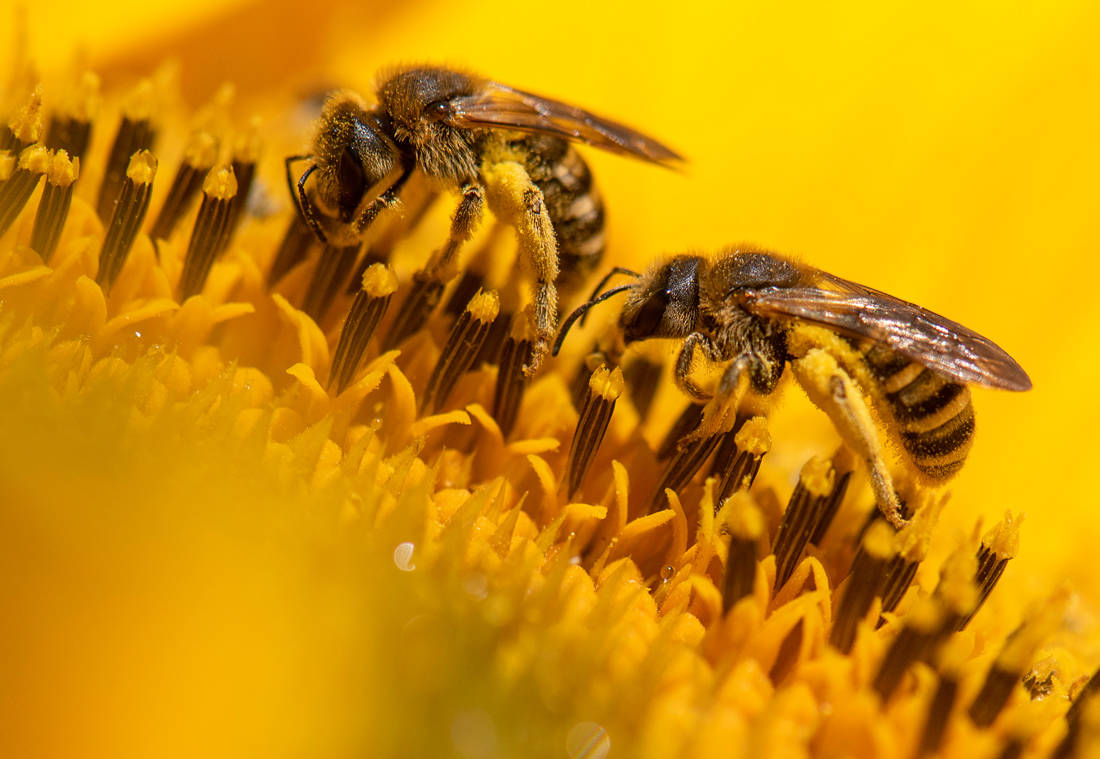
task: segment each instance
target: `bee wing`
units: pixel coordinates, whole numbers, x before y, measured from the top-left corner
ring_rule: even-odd
[[[457,97],[445,102],[442,120],[450,125],[462,128],[504,129],[548,134],[586,143],[615,153],[632,156],[663,165],[683,159],[679,154],[657,141],[631,128],[562,102],[525,92],[494,82],[487,82],[475,94]]]
[[[919,306],[881,292],[822,272],[822,277],[848,292],[815,288],[771,288],[752,291],[745,296],[745,307],[752,313],[767,317],[790,318],[827,327],[846,335],[874,340],[952,380],[1009,390],[1022,391],[1032,388],[1030,378],[1013,358],[991,341],[962,325]]]

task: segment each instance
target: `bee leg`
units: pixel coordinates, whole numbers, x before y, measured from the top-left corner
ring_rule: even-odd
[[[557,326],[557,312],[558,300],[556,286],[559,272],[557,242],[541,191],[532,181],[522,165],[511,160],[482,167],[490,198],[490,204],[496,214],[510,221],[516,229],[521,257],[529,263],[535,280],[533,297],[532,324],[534,335],[530,356],[522,371],[529,377],[536,372],[550,348]]]
[[[866,463],[872,487],[880,510],[888,521],[898,530],[908,524],[901,514],[901,508],[885,458],[878,430],[871,416],[862,392],[833,356],[823,349],[813,348],[803,356],[790,362],[796,378],[811,400],[828,415],[844,441]]]
[[[463,196],[452,219],[448,240],[424,269],[414,273],[414,286],[402,304],[383,343],[385,351],[395,347],[420,329],[428,319],[440,300],[445,284],[457,274],[455,263],[458,251],[462,244],[471,237],[481,218],[483,210],[483,190],[481,186],[473,182],[462,185]]]
[[[414,166],[410,165],[404,168],[402,173],[396,181],[385,191],[364,208],[360,214],[352,223],[357,234],[361,236],[382,211],[395,206],[400,202],[400,193],[412,172]]]
[[[463,244],[471,238],[482,218],[484,203],[484,192],[482,186],[474,182],[467,182],[461,187],[462,197],[453,216],[447,241],[441,249],[435,254],[423,273],[424,278],[434,282],[445,283],[451,280],[457,273],[456,264],[457,254]]]
[[[700,440],[706,439],[727,431],[735,419],[738,406],[749,386],[750,370],[753,359],[747,355],[740,355],[729,364],[719,382],[716,393],[706,405],[699,425],[681,442],[681,446]]]
[[[674,376],[677,388],[695,402],[704,402],[712,399],[712,394],[705,392],[692,380],[690,376],[694,361],[694,355],[697,347],[701,347],[706,355],[713,352],[709,340],[703,333],[693,332],[684,340],[675,365]]]

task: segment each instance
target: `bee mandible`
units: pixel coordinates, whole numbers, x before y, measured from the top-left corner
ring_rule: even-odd
[[[746,392],[766,396],[774,392],[787,365],[812,401],[829,416],[845,443],[865,462],[880,511],[896,528],[905,524],[886,461],[878,427],[869,411],[868,402],[917,483],[940,485],[961,469],[973,441],[974,415],[968,383],[1015,391],[1029,390],[1032,382],[1019,364],[993,342],[962,325],[919,306],[773,253],[743,247],[724,250],[714,261],[697,255],[679,255],[656,265],[643,274],[617,268],[614,273],[632,274],[636,281],[595,295],[564,321],[552,351],[556,355],[571,325],[594,305],[618,293],[627,293],[617,321],[617,353],[633,342],[657,338],[682,340],[673,371],[678,388],[697,402],[709,402],[703,426],[695,435],[715,433],[729,406],[735,406]],[[714,392],[706,391],[691,378],[696,354],[724,367]]]
[[[319,239],[338,245],[355,245],[380,213],[397,205],[407,180],[417,170],[438,185],[457,189],[461,196],[447,239],[418,277],[438,290],[455,275],[456,254],[477,228],[486,201],[494,216],[517,229],[521,258],[528,260],[534,279],[532,322],[534,341],[525,371],[531,375],[543,360],[557,325],[559,271],[575,281],[596,266],[603,252],[604,210],[586,164],[570,144],[571,140],[666,166],[681,158],[677,153],[635,130],[567,104],[448,68],[419,66],[400,69],[381,77],[374,108],[350,90],[337,92],[327,100],[320,118],[312,155],[287,158],[287,171],[300,213]],[[309,165],[294,183],[291,177],[290,162],[307,159]]]

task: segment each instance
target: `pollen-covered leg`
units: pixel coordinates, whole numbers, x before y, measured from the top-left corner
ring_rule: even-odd
[[[886,462],[880,437],[862,393],[850,377],[840,366],[834,357],[824,350],[816,348],[810,350],[802,357],[790,362],[796,378],[811,400],[828,415],[846,444],[865,461],[879,508],[890,523],[899,529],[907,524],[901,515],[900,506]]]
[[[557,296],[556,283],[559,272],[557,245],[553,227],[541,192],[531,179],[522,165],[511,160],[483,167],[483,175],[489,195],[490,207],[497,216],[511,224],[516,229],[521,259],[528,261],[535,280],[532,315],[534,338],[531,354],[524,371],[528,377],[536,372],[549,349],[557,327]]]

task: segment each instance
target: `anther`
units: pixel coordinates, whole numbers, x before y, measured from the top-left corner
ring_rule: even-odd
[[[230,205],[229,233],[226,244],[235,234],[246,209],[250,192],[255,178],[256,170],[262,147],[261,134],[258,120],[253,120],[246,129],[238,137],[233,147],[231,167],[238,183],[238,190]]]
[[[31,239],[31,246],[40,256],[44,262],[48,263],[57,246],[69,212],[75,182],[79,174],[79,158],[70,158],[63,149],[52,154],[46,173],[46,183],[40,199],[34,222]]]
[[[217,157],[218,143],[214,136],[207,131],[201,130],[192,134],[185,148],[183,159],[178,169],[150,232],[150,237],[154,239],[168,239],[183,216],[196,198],[202,186],[204,178],[214,164]]]
[[[722,597],[723,613],[727,612],[739,600],[752,594],[754,585],[757,565],[757,543],[764,530],[763,515],[749,496],[745,493],[734,493],[730,498],[726,526],[730,534],[730,540],[726,563]]]
[[[476,357],[500,309],[499,296],[494,290],[478,292],[469,302],[452,327],[437,363],[429,379],[422,403],[421,411],[434,411],[444,404],[461,375],[465,373]]]
[[[98,106],[100,81],[98,76],[90,72],[85,72],[71,94],[51,116],[46,133],[45,144],[49,149],[57,151],[63,150],[74,159],[83,159],[90,142],[92,122]]]
[[[1025,617],[1025,621],[1010,635],[992,665],[980,690],[969,708],[968,713],[974,724],[979,727],[989,727],[1002,711],[1013,691],[1022,681],[1031,664],[1037,650],[1060,625],[1068,594],[1060,592],[1055,598],[1045,603],[1037,613]]]
[[[900,684],[903,677],[913,663],[926,657],[943,626],[943,611],[937,600],[929,598],[920,600],[905,616],[905,623],[888,648],[873,682],[873,687],[884,702],[888,701]]]
[[[968,656],[964,645],[949,643],[942,648],[937,658],[938,685],[929,703],[927,714],[922,732],[918,756],[925,756],[937,753],[942,746],[948,724],[957,701],[962,667]]]
[[[866,615],[875,597],[880,594],[884,578],[883,569],[895,553],[894,543],[895,533],[884,521],[876,521],[863,536],[860,548],[855,557],[834,617],[829,643],[844,654],[848,654],[854,644],[859,623]]]
[[[0,227],[0,235],[4,235],[15,221],[26,204],[38,183],[41,176],[48,170],[50,163],[50,152],[42,145],[33,145],[20,151],[17,158],[9,153],[6,161],[0,161]]]
[[[921,563],[924,559],[930,542],[930,534],[936,519],[926,519],[918,515],[909,525],[897,534],[897,555],[888,561],[884,571],[881,612],[885,613],[892,612],[897,606],[910,586]],[[885,619],[880,617],[879,625],[885,624]]]
[[[315,322],[320,323],[332,302],[339,293],[355,262],[360,247],[359,243],[349,246],[336,246],[329,243],[323,246],[304,298],[302,310],[313,318]]]
[[[228,230],[229,205],[237,190],[237,184],[231,168],[223,167],[210,171],[203,183],[203,196],[190,239],[180,278],[178,290],[181,302],[201,291],[218,253],[223,249]]]
[[[666,488],[677,492],[688,483],[710,456],[728,431],[723,431],[702,439],[691,440],[687,445],[676,444],[673,453],[667,462],[650,502],[650,512],[657,511],[667,506]]]
[[[531,346],[528,320],[523,313],[513,317],[511,333],[504,341],[498,363],[498,370],[494,396],[494,416],[505,439],[509,437],[514,427],[528,379],[522,368],[527,362]]]
[[[153,86],[150,80],[143,80],[130,95],[127,102],[123,107],[123,115],[107,160],[104,177],[99,191],[96,207],[99,218],[105,220],[111,217],[115,201],[119,198],[131,156],[139,151],[152,149],[155,137],[155,132],[150,117],[152,109]]]
[[[147,212],[157,165],[156,157],[147,150],[142,150],[131,156],[119,197],[106,232],[99,256],[99,264],[96,279],[101,286],[109,290],[122,268]]]
[[[656,451],[656,459],[663,460],[670,458],[676,451],[681,440],[695,429],[701,423],[703,412],[703,406],[698,404],[689,404],[672,425]]]
[[[41,115],[42,107],[42,94],[40,86],[36,86],[29,96],[27,101],[19,110],[4,126],[0,133],[0,150],[7,150],[13,155],[17,155],[40,139],[42,127]]]
[[[1050,759],[1069,759],[1082,753],[1078,749],[1087,743],[1088,734],[1095,738],[1100,731],[1100,697],[1100,670],[1097,670],[1075,696],[1071,705],[1065,716],[1067,731],[1063,739],[1052,754]],[[1081,738],[1085,735],[1086,739]]]
[[[651,407],[663,373],[663,364],[647,357],[639,355],[628,361],[624,367],[624,376],[629,397],[637,413],[640,420],[645,420]]]
[[[445,283],[426,275],[422,270],[413,274],[413,285],[402,304],[383,342],[383,350],[389,350],[396,347],[422,328],[437,306],[444,290]]]
[[[300,214],[293,213],[268,273],[266,282],[269,289],[279,282],[282,277],[306,258],[310,250],[315,244],[319,244],[313,232],[302,219]]]
[[[570,398],[573,408],[579,412],[584,400],[592,373],[600,366],[606,363],[616,363],[610,356],[601,349],[598,343],[594,343],[588,353],[583,356],[574,373],[569,386]]]
[[[361,287],[354,300],[343,325],[334,356],[330,373],[329,388],[335,388],[337,394],[341,393],[350,382],[374,332],[385,313],[393,293],[397,288],[397,280],[392,270],[383,264],[376,263],[368,268],[361,279]]]
[[[804,465],[798,482],[785,509],[773,548],[776,559],[776,572],[774,590],[778,591],[794,571],[806,545],[822,515],[837,492],[835,471],[830,461],[819,457],[813,457]]]
[[[570,447],[567,466],[567,490],[569,498],[573,498],[578,491],[608,428],[616,403],[624,388],[623,372],[617,367],[610,369],[605,365],[598,368],[591,376]]]
[[[1009,560],[1016,555],[1019,545],[1019,530],[1020,520],[1007,514],[1001,522],[984,535],[977,554],[977,570],[974,577],[974,583],[978,590],[978,596],[973,610],[957,622],[956,630],[964,629],[983,604],[997,583]]]
[[[753,417],[746,420],[738,420],[733,430],[725,434],[716,451],[711,469],[711,475],[719,479],[716,492],[715,509],[719,509],[724,501],[734,492],[750,488],[760,468],[763,457],[770,450],[771,437],[767,429],[767,423],[765,417]]]

